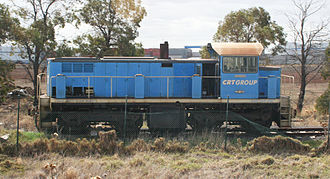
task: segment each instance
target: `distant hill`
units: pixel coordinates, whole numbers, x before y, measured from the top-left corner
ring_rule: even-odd
[[[19,55],[21,51],[19,51],[21,50],[17,48],[15,49],[11,49],[11,47],[7,46],[1,46],[0,49],[0,57],[3,61],[4,60],[16,61],[14,62],[19,61],[24,63],[28,63],[28,60],[26,59],[21,58]]]

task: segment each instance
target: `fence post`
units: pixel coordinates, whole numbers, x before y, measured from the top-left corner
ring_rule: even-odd
[[[88,98],[90,98],[90,77],[88,75]]]
[[[167,98],[169,98],[169,77],[167,77]]]
[[[127,96],[126,94],[125,106],[124,121],[124,126],[123,133],[124,141],[126,141],[126,130],[127,116]]]
[[[329,142],[330,136],[330,102],[329,100],[329,104],[328,108],[329,106],[328,111],[329,118],[328,121],[328,139],[327,143],[328,141],[327,145],[328,151],[330,147],[329,144],[330,146],[330,140]]]
[[[228,118],[228,112],[229,108],[228,110],[229,106],[229,96],[227,96],[226,112],[226,123],[225,127],[226,125],[225,130],[225,145],[224,148],[226,152],[227,150],[226,148],[227,144],[227,132]]]
[[[19,93],[17,97],[18,99],[17,98],[18,102],[17,115],[17,131],[16,136],[17,134],[16,141],[16,149],[18,153],[19,149],[19,117],[20,103],[20,95]]]

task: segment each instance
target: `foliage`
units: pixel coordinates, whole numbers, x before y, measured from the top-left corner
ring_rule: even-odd
[[[53,54],[50,55],[50,57],[71,57],[75,56],[76,53],[74,48],[69,46],[68,43],[69,42],[64,41],[64,42],[58,45],[53,53]]]
[[[0,4],[0,44],[4,43],[6,40],[10,40],[12,39],[12,35],[10,32],[13,27],[14,29],[15,24],[19,23],[18,22],[18,19],[14,18],[11,17],[11,13],[9,12],[9,8],[3,4]]]
[[[20,54],[22,58],[28,59],[29,64],[25,65],[25,69],[30,79],[33,83],[34,91],[34,105],[38,104],[37,103],[37,76],[39,73],[40,68],[45,69],[45,60],[55,48],[57,44],[55,40],[55,29],[58,27],[64,27],[66,22],[66,5],[70,0],[40,0],[36,1],[24,1],[17,5],[11,6],[11,11],[15,12],[15,16],[18,20],[12,21],[14,22],[9,30],[8,34],[12,37],[11,40],[21,51],[22,53]],[[12,18],[9,15],[8,18]]]
[[[276,46],[271,49],[273,54],[283,51],[283,47],[286,43],[285,39],[285,35],[283,32],[283,28],[271,20],[269,13],[264,9],[260,7],[253,7],[255,8],[243,9],[238,11],[232,12],[225,16],[224,21],[220,22],[216,33],[214,36],[214,41],[231,42],[260,42],[265,48],[271,45]]]
[[[318,98],[316,101],[316,103],[315,107],[318,112],[322,114],[329,114],[329,113],[328,109],[329,111],[330,94],[330,84],[329,82],[327,90],[319,97]]]
[[[0,59],[0,105],[3,101],[4,102],[6,96],[9,91],[13,89],[14,85],[12,81],[9,76],[9,72],[13,70],[15,66],[11,63]]]
[[[207,46],[203,46],[201,50],[198,52],[201,54],[201,58],[204,59],[209,59],[210,58],[210,54],[207,48]]]
[[[19,21],[15,18],[11,18],[11,15],[9,11],[8,7],[3,4],[0,4],[0,45],[4,43],[8,40],[12,40],[12,35],[9,31],[15,26],[13,25]],[[9,61],[5,61],[0,58],[0,105],[5,99],[5,97],[9,91],[13,89],[14,83],[13,85],[12,81],[9,76],[9,72],[13,70],[15,66],[11,63]]]
[[[133,42],[138,35],[137,28],[140,27],[140,23],[146,14],[145,8],[141,6],[141,0],[118,0],[114,1],[110,0],[87,0],[82,9],[80,9],[76,18],[79,25],[81,21],[93,27],[94,34],[86,34],[78,37],[74,42],[78,47],[78,52],[82,55],[91,55],[100,57],[105,56],[140,56],[144,54],[141,53],[142,45],[140,44],[135,44]]]
[[[329,44],[326,50],[325,49],[325,54],[326,60],[325,64],[321,72],[321,76],[322,75],[324,79],[326,79],[330,77],[330,42]]]
[[[329,110],[330,94],[330,82],[328,82],[328,87],[326,91],[316,100],[316,104],[315,107],[318,112],[322,114],[329,114]],[[322,75],[324,79],[328,79],[330,75],[330,42],[329,44],[326,50],[325,49],[325,53],[326,59],[327,59],[323,68],[321,72],[321,76]]]

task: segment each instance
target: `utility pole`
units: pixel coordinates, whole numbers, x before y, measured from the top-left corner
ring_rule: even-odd
[[[228,122],[228,117],[229,103],[229,96],[227,96],[226,112],[226,120],[225,125],[226,123],[225,132],[225,146],[224,147],[225,151],[227,151],[226,146],[227,148],[227,130],[228,126],[227,128]]]

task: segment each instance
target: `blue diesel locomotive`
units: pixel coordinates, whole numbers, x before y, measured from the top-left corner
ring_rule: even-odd
[[[89,131],[94,125],[108,125],[122,135],[124,128],[127,134],[137,134],[145,120],[151,133],[156,133],[164,131],[179,132],[185,129],[188,125],[194,130],[213,129],[220,128],[224,122],[227,100],[229,101],[229,110],[238,114],[249,120],[269,128],[274,120],[281,127],[290,126],[290,105],[289,98],[280,96],[281,68],[259,67],[259,57],[264,49],[260,43],[213,43],[208,45],[208,50],[217,58],[213,59],[168,59],[168,47],[161,53],[163,57],[159,59],[144,57],[105,57],[100,59],[88,57],[68,57],[48,59],[47,74],[47,94],[39,96],[39,116],[36,121],[38,129],[51,132],[59,128],[63,131]],[[243,126],[247,123],[229,116],[229,121],[234,124],[238,123]]]

